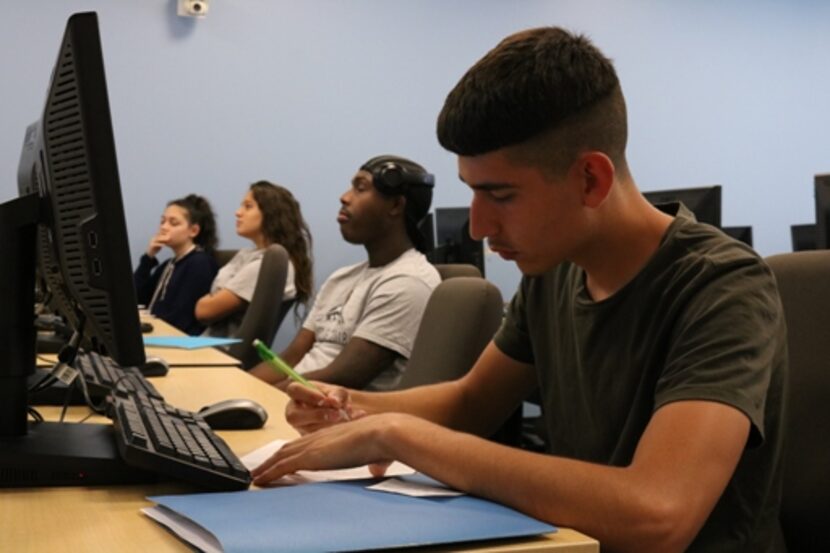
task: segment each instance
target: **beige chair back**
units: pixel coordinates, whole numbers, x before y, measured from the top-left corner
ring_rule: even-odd
[[[481,273],[475,265],[462,263],[452,263],[448,264],[434,264],[442,280],[447,280],[448,278],[461,277],[482,277]]]
[[[234,249],[217,249],[213,253],[218,265],[220,268],[229,262],[238,251]]]
[[[282,298],[285,287],[289,255],[282,245],[272,244],[264,252],[254,292],[235,337],[240,338],[241,342],[230,346],[226,352],[240,360],[243,369],[247,370],[258,364],[259,358],[252,344],[253,340],[257,338],[270,347],[282,320],[293,305],[293,301],[283,301]]]
[[[503,303],[500,291],[490,282],[480,277],[458,276],[442,281],[433,291],[427,303],[415,340],[412,353],[399,386],[400,389],[455,379],[467,373],[491,339],[501,323],[503,312]]]
[[[766,259],[777,280],[788,330],[789,366],[789,385],[785,442],[783,496],[781,519],[782,527],[789,551],[793,553],[830,552],[830,250],[817,250],[774,255]]]

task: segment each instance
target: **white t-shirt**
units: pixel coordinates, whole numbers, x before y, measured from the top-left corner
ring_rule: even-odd
[[[220,290],[225,289],[233,293],[247,303],[251,301],[257,282],[264,249],[245,248],[238,251],[231,260],[220,269],[213,281],[210,293],[214,294]],[[247,308],[247,304],[244,309],[239,310],[224,318],[211,324],[205,331],[206,335],[226,337],[235,336]],[[293,299],[296,295],[293,265],[289,259],[287,270],[285,288],[283,292],[283,301]],[[275,305],[275,309],[280,307]]]
[[[330,364],[353,335],[392,350],[398,354],[393,366],[377,376],[365,389],[372,390],[390,390],[397,385],[404,370],[428,299],[432,291],[440,282],[440,275],[419,251],[410,249],[385,266],[371,267],[365,262],[337,270],[324,282],[302,327],[315,333],[315,342],[312,348],[295,367],[298,372],[305,373],[323,368]]]

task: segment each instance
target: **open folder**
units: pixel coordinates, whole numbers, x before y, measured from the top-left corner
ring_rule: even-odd
[[[421,498],[369,490],[366,481],[318,483],[240,492],[148,497],[151,501],[191,520],[213,534],[226,553],[351,551],[360,551],[531,536],[554,532],[556,528],[501,505],[471,496]]]

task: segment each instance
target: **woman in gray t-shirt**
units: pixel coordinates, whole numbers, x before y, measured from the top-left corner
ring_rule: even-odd
[[[241,249],[218,273],[212,284],[210,293],[202,297],[196,304],[195,312],[197,319],[208,325],[205,335],[232,337],[237,331],[255,289],[264,248],[275,243],[283,246],[290,255],[283,300],[296,300],[297,304],[306,305],[311,295],[312,285],[311,234],[302,216],[299,204],[290,192],[283,187],[266,181],[259,181],[251,185],[235,214],[237,234],[252,241],[255,247]]]

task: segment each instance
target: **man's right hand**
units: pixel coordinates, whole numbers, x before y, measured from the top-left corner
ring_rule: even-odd
[[[296,382],[292,382],[283,389],[291,399],[286,408],[286,420],[301,434],[307,434],[332,425],[365,416],[366,412],[354,408],[351,403],[349,390],[345,388],[314,381],[316,390]]]

